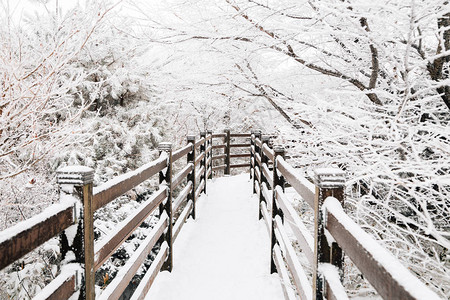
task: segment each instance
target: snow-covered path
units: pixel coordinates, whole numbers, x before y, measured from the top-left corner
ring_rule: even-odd
[[[172,273],[165,271],[158,275],[146,299],[155,300],[182,300],[223,299],[270,300],[283,299],[283,294],[279,278],[277,274],[270,275],[269,250],[270,246],[267,231],[262,220],[258,222],[258,201],[255,197],[251,197],[251,183],[248,178],[248,173],[242,175],[218,178],[208,182],[207,191],[208,195],[200,198],[198,202],[196,221],[189,219],[181,231],[174,245],[174,267]]]

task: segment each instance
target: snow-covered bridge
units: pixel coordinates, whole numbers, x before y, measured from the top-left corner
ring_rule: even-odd
[[[345,183],[345,173],[337,168],[315,170],[314,184],[298,173],[284,158],[284,148],[280,146],[270,147],[270,137],[256,132],[249,134],[232,134],[228,131],[222,134],[202,133],[198,141],[195,136],[188,136],[188,144],[175,152],[169,143],[160,144],[160,157],[132,172],[119,176],[93,190],[93,170],[85,167],[70,167],[59,170],[58,176],[61,192],[61,203],[51,207],[39,215],[0,233],[0,270],[61,232],[62,247],[74,255],[69,264],[63,266],[61,274],[41,291],[36,299],[64,299],[80,297],[84,299],[119,299],[153,249],[158,253],[134,290],[131,299],[303,299],[348,299],[343,284],[344,252],[384,299],[439,299],[439,297],[403,266],[398,260],[358,226],[343,210]],[[94,212],[154,175],[159,175],[159,188],[110,233],[94,244]],[[157,224],[147,231],[145,238],[104,290],[96,288],[95,273],[151,214],[159,217]],[[313,229],[309,230],[292,204],[290,194],[296,194],[313,212]],[[251,177],[246,173],[236,176],[229,176],[232,168],[249,168]],[[213,173],[222,171],[228,176],[212,178]],[[231,163],[232,159],[246,159],[246,162]],[[213,165],[213,161],[222,159],[225,163]],[[305,271],[304,264],[309,264],[312,272]],[[246,139],[236,144],[233,139]],[[233,153],[230,149],[245,149]],[[222,154],[212,152],[223,150]]]

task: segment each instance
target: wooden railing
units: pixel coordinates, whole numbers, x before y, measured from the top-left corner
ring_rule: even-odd
[[[285,149],[280,146],[269,147],[269,138],[256,131],[251,134],[251,175],[253,179],[253,192],[259,195],[260,207],[260,218],[265,219],[271,242],[271,272],[278,272],[283,281],[282,285],[286,299],[349,299],[342,284],[344,253],[349,257],[383,299],[441,299],[409,271],[389,252],[382,247],[346,214],[343,209],[344,200],[345,174],[339,169],[315,169],[314,185],[288,164],[284,159]],[[285,187],[288,183],[314,211],[314,231],[310,232],[291,204],[285,192]],[[311,284],[307,274],[300,263],[291,241],[286,232],[286,226],[290,228],[313,270]]]
[[[196,136],[188,136],[186,146],[173,152],[171,143],[161,143],[159,147],[160,157],[136,170],[115,178],[94,189],[93,184],[94,169],[86,167],[66,167],[57,171],[57,179],[60,186],[61,202],[50,207],[40,214],[0,233],[0,269],[4,268],[55,236],[60,235],[62,252],[74,251],[75,257],[73,263],[62,267],[61,274],[48,285],[36,296],[40,299],[67,299],[76,292],[80,291],[82,299],[95,299],[95,273],[102,265],[143,222],[152,213],[158,208],[159,220],[138,248],[99,296],[98,299],[118,299],[156,244],[160,244],[160,250],[135,291],[131,299],[142,299],[148,291],[156,276],[160,270],[173,270],[173,245],[187,218],[191,215],[195,220],[196,202],[201,193],[206,191],[207,180],[212,174],[212,131],[200,133],[200,139],[196,140]],[[159,175],[159,188],[109,234],[94,244],[94,212],[155,175]],[[174,164],[179,165],[184,156],[186,165],[177,173],[172,172]],[[67,237],[66,230],[77,233],[71,245]],[[179,193],[175,200],[172,197],[174,191]]]
[[[250,175],[253,180],[253,192],[259,195],[259,218],[265,220],[271,241],[271,272],[278,272],[283,281],[282,285],[287,299],[348,299],[342,284],[344,252],[351,259],[382,297],[386,299],[438,299],[440,298],[413,275],[394,257],[350,219],[343,210],[345,178],[344,173],[338,169],[319,169],[315,171],[314,184],[298,174],[284,159],[284,147],[271,146],[270,138],[256,131],[251,134],[232,134],[227,130],[223,133],[202,132],[198,141],[195,136],[187,136],[187,145],[173,152],[171,143],[163,143],[159,145],[160,157],[136,170],[115,178],[94,189],[93,184],[94,170],[86,167],[69,167],[58,170],[57,176],[60,187],[61,201],[34,217],[0,233],[0,268],[1,270],[59,233],[63,252],[72,251],[76,255],[73,263],[62,267],[61,274],[41,291],[38,299],[67,299],[79,290],[83,299],[95,299],[95,273],[102,265],[149,215],[158,209],[160,219],[132,256],[100,295],[99,299],[118,299],[155,245],[160,244],[160,250],[130,299],[142,299],[149,289],[160,270],[173,270],[173,245],[185,222],[189,216],[196,217],[196,202],[201,193],[206,191],[207,180],[215,171],[230,174],[231,168],[250,167]],[[94,212],[155,175],[159,175],[159,187],[140,207],[124,220],[108,235],[94,245],[93,224]],[[284,189],[287,184],[314,210],[314,231],[310,232],[290,203]],[[286,232],[286,226],[290,228],[313,270],[312,284],[301,264]],[[65,230],[77,233],[71,245],[68,240]],[[251,162],[231,164],[231,159],[249,158]],[[236,148],[245,149],[239,153],[231,153]],[[232,143],[238,139],[245,139],[244,142]],[[174,165],[180,170],[174,173]],[[185,156],[185,162],[180,163]]]

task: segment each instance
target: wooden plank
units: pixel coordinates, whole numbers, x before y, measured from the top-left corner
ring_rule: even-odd
[[[137,288],[134,292],[130,300],[144,300],[146,295],[150,289],[163,264],[167,257],[168,253],[168,246],[166,241],[161,246],[161,248],[157,255],[144,276],[141,280]]]
[[[196,140],[195,146],[196,148],[205,143],[206,139],[204,138],[199,139],[197,142]]]
[[[0,233],[0,270],[22,257],[58,234],[73,224],[74,224],[74,202],[69,203],[52,205],[41,213],[25,221],[21,222],[10,228]]]
[[[197,200],[200,195],[202,191],[205,184],[205,182],[203,178],[202,180],[197,188],[196,193],[195,191],[196,198]]]
[[[226,145],[214,145],[213,144],[212,149],[225,149],[226,147]]]
[[[262,187],[261,191],[266,202],[268,206],[267,207],[269,212],[273,211],[272,210],[271,204],[272,202],[272,191],[268,189],[267,185],[266,183],[262,183]],[[271,213],[270,215],[272,215]]]
[[[237,144],[230,144],[230,147],[233,148],[243,148],[247,147],[250,148],[251,144],[247,143],[239,143]]]
[[[54,279],[37,294],[32,300],[54,300],[69,299],[76,291],[79,287],[77,285],[77,272],[82,272],[81,268],[80,270],[75,269],[70,271],[64,271]]]
[[[269,237],[271,233],[270,216],[265,202],[260,202],[260,207],[261,211],[264,221],[265,225],[269,235]]]
[[[189,164],[174,176],[172,180],[172,190],[174,190],[187,176],[192,170],[193,169],[193,165],[194,164],[190,163]]]
[[[202,166],[201,167],[195,175],[195,181],[198,182],[199,182],[200,177],[204,174],[205,168],[206,167]]]
[[[163,214],[160,220],[145,239],[139,247],[127,261],[123,267],[121,267],[113,280],[100,295],[99,300],[106,300],[119,299],[127,286],[141,266],[156,243],[161,236],[168,225],[168,218],[167,214]]]
[[[259,153],[256,153],[255,156],[256,163],[259,165],[261,165],[261,157]]]
[[[98,270],[101,266],[117,249],[134,231],[147,218],[149,214],[153,212],[166,197],[166,188],[161,188],[148,200],[143,203],[135,212],[119,223],[113,232],[103,239],[95,247],[95,257],[94,270]]]
[[[296,297],[292,288],[291,287],[290,279],[285,265],[282,256],[280,248],[278,245],[275,245],[273,254],[276,267],[281,278],[281,283],[283,290],[285,298],[286,299],[290,300],[294,300],[297,298]]]
[[[257,183],[261,182],[260,174],[260,170],[258,166],[255,166],[254,170],[255,178],[257,179]]]
[[[334,238],[339,245],[377,291],[383,299],[413,299],[417,300],[422,299],[440,299],[440,297],[432,291],[406,268],[388,251],[384,248],[373,238],[368,234],[345,213],[337,199],[329,197],[326,200],[324,205],[326,210],[326,228]]]
[[[231,163],[230,168],[246,168],[250,167],[250,163],[242,163],[240,164],[232,164]]]
[[[285,219],[285,223],[289,224],[292,231],[296,237],[310,264],[313,265],[314,263],[314,239],[313,237],[306,227],[298,214],[292,206],[287,199],[285,194],[282,190],[280,186],[276,188],[277,203],[279,207],[283,212]]]
[[[256,138],[255,141],[255,145],[259,147],[263,146],[262,145],[262,142],[260,138]]]
[[[264,143],[262,147],[263,153],[267,156],[270,161],[273,161],[274,159],[274,151],[268,147],[267,143]]]
[[[288,236],[285,231],[284,226],[280,217],[276,215],[275,220],[275,227],[278,231],[285,249],[284,253],[286,258],[287,265],[289,270],[292,275],[293,280],[297,290],[297,292],[302,300],[307,300],[312,299],[313,296],[312,287],[304,270],[299,261],[295,251]]]
[[[206,148],[205,152],[208,153],[212,150],[212,145],[210,145]]]
[[[178,196],[175,200],[173,204],[173,212],[177,212],[182,202],[185,201],[189,193],[191,192],[192,188],[192,183],[190,180],[188,183],[179,194]]]
[[[206,177],[209,178],[212,172],[212,168],[208,168]]]
[[[213,160],[224,159],[226,158],[226,154],[220,154],[222,155],[217,155],[212,157]]]
[[[314,208],[315,190],[315,186],[306,179],[298,174],[293,167],[291,167],[281,156],[277,158],[277,170],[281,172],[281,173],[289,183],[303,199],[305,201],[310,205],[310,207]]]
[[[192,149],[192,144],[189,144],[178,150],[173,152],[172,155],[172,163],[173,163],[184,156],[188,154]]]
[[[198,156],[195,161],[195,165],[197,166],[202,160],[205,156],[205,152],[201,152]]]
[[[260,193],[260,187],[258,182],[256,181],[254,182],[255,186],[255,190],[257,195],[261,194]]]
[[[225,138],[226,136],[226,134],[224,133],[214,133],[216,134],[212,134],[212,138]]]
[[[141,167],[134,171],[129,172],[120,176],[118,176],[102,185],[94,190],[93,201],[93,205],[94,211],[102,207],[110,202],[116,198],[120,196],[164,169],[167,165],[167,157],[163,156],[152,162]]]
[[[214,166],[212,169],[212,171],[216,171],[221,170],[226,168],[226,165],[221,165],[217,166]]]
[[[183,210],[176,222],[173,228],[173,242],[175,243],[176,240],[178,235],[182,228],[188,217],[191,212],[193,205],[192,201],[189,201],[185,208]]]
[[[321,263],[318,268],[320,273],[322,274],[325,280],[326,287],[325,292],[326,290],[326,298],[329,300],[349,300],[344,287],[341,282],[339,273],[337,267],[331,264],[327,263]]]
[[[238,154],[231,154],[230,157],[233,158],[244,158],[249,157],[252,155],[249,153],[242,153]]]
[[[265,162],[262,166],[262,170],[264,175],[268,182],[271,187],[272,189],[273,187],[273,172],[270,172],[270,171],[266,163]]]
[[[250,138],[251,137],[251,133],[231,133],[230,135],[231,137],[235,137]]]

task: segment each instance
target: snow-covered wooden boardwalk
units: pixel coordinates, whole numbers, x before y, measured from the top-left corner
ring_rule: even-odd
[[[213,180],[208,186],[208,195],[200,198],[198,202],[197,220],[190,219],[181,232],[174,245],[174,265],[172,273],[165,271],[159,274],[145,299],[169,300],[200,299],[236,299],[275,300],[284,298],[280,280],[277,274],[270,275],[270,243],[265,225],[262,220],[258,222],[258,200],[251,197],[251,183],[246,173],[241,175],[219,178]]]

